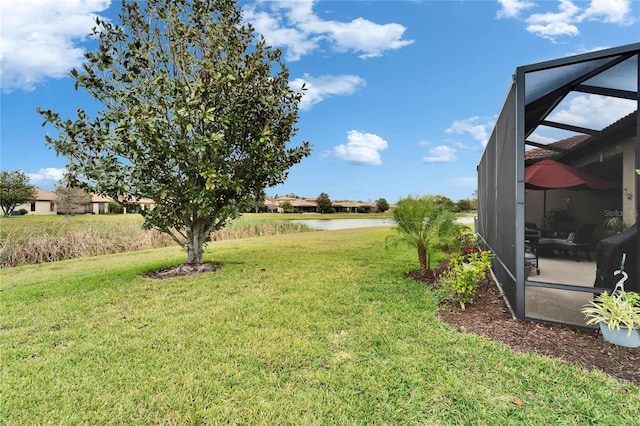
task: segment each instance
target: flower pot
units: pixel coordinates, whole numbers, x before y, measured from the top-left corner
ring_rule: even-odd
[[[636,328],[633,328],[630,335],[628,328],[623,326],[618,330],[609,328],[607,324],[601,322],[599,325],[604,338],[611,343],[621,346],[633,348],[640,347],[640,330]]]

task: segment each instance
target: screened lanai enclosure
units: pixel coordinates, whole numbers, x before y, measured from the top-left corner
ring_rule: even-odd
[[[640,186],[638,136],[640,129],[640,119],[638,115],[640,75],[639,69],[640,43],[518,67],[505,101],[478,167],[478,212],[476,231],[482,243],[495,254],[492,268],[510,306],[517,318],[586,327],[581,308],[598,293],[612,289],[621,276],[614,276],[625,256],[624,269],[628,276],[624,289],[639,291],[640,244],[636,233],[636,222],[640,206],[638,190]]]

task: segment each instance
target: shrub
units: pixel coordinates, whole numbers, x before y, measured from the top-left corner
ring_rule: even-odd
[[[482,251],[480,247],[474,234],[470,232],[462,232],[456,239],[456,243],[460,250],[459,253],[463,257],[463,261],[468,261],[468,256],[473,253],[478,253],[479,255]]]
[[[108,212],[111,213],[116,214],[120,214],[124,213],[124,208],[120,203],[113,201],[108,203]]]
[[[25,215],[29,212],[25,209],[23,208],[19,210],[19,214],[21,215]]]
[[[465,303],[472,303],[476,293],[478,282],[485,277],[487,269],[490,267],[490,260],[493,254],[489,251],[473,251],[463,255],[455,253],[450,256],[449,263],[449,268],[443,275],[441,279],[441,283],[450,293],[452,298],[460,303],[461,307],[465,309]]]

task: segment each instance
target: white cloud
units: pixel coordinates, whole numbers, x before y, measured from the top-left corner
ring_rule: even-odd
[[[609,125],[632,112],[636,109],[636,102],[628,100],[597,95],[579,95],[572,98],[565,106],[564,102],[549,118],[549,120],[598,130]]]
[[[362,53],[358,56],[361,58],[380,57],[386,50],[391,50],[398,49],[413,43],[413,40],[402,40],[402,36],[406,28],[399,24],[393,23],[381,25],[361,18],[358,18],[348,23],[344,23],[332,21],[326,21],[321,25],[326,29],[328,36],[333,42],[337,51],[342,52],[353,51]]]
[[[289,84],[292,89],[298,91],[304,84],[306,89],[303,93],[303,96],[299,105],[301,110],[309,110],[314,105],[332,96],[352,94],[361,87],[365,86],[366,82],[358,76],[354,75],[327,75],[316,77],[305,74],[303,78],[298,78],[293,80]]]
[[[285,56],[288,61],[297,61],[303,56],[317,49],[322,38],[319,36],[312,35],[298,28],[292,27],[286,27],[279,21],[277,16],[273,16],[266,12],[256,11],[254,7],[249,7],[244,9],[244,19],[252,24],[258,32],[265,36],[266,40],[272,45],[281,47],[286,52]],[[274,1],[274,5],[278,3]]]
[[[553,41],[558,36],[565,35],[574,36],[579,34],[579,29],[571,22],[575,22],[580,11],[578,7],[569,0],[560,0],[558,8],[559,12],[550,12],[542,14],[534,14],[528,17],[526,21],[528,25],[526,30],[541,37],[549,39]]]
[[[488,142],[489,132],[492,129],[495,121],[492,119],[483,118],[476,116],[462,120],[454,121],[450,127],[444,131],[448,134],[468,134],[478,141],[482,142],[483,146]]]
[[[527,25],[526,29],[531,33],[554,42],[560,37],[565,36],[571,37],[580,34],[579,24],[586,20],[600,22],[606,24],[629,25],[635,22],[637,18],[632,15],[632,0],[592,0],[588,2],[574,2],[570,0],[559,0],[557,11],[533,14],[523,18]],[[528,0],[498,0],[500,7],[496,16],[500,18],[512,18],[519,19],[523,12],[535,6],[548,5],[552,2],[545,2],[535,3]]]
[[[452,140],[448,142],[454,147],[460,149],[473,150],[477,149],[476,148],[466,145],[463,143],[459,141],[455,140]]]
[[[549,144],[558,141],[558,140],[559,139],[555,138],[534,133],[527,138],[527,140],[543,144]]]
[[[527,26],[527,31],[544,38],[555,41],[558,36],[574,36],[579,34],[578,28],[574,25],[568,24],[564,22],[549,22],[544,24],[536,24]]]
[[[380,151],[387,149],[388,143],[384,139],[374,134],[368,133],[362,133],[355,130],[348,131],[347,144],[338,145],[333,148],[333,154],[339,158],[353,163],[365,165],[379,165],[382,163],[380,155]]]
[[[40,187],[46,186],[47,187],[52,187],[56,183],[61,180],[66,172],[66,168],[44,168],[34,172],[26,173],[29,179],[30,184]]]
[[[456,151],[454,148],[449,147],[445,145],[441,145],[429,150],[429,156],[423,157],[422,161],[427,163],[440,162],[449,162],[457,160]]]
[[[629,25],[636,21],[631,14],[631,0],[592,0],[589,6],[580,18],[581,19],[602,20],[602,22],[623,25]]]
[[[535,3],[525,0],[498,0],[498,2],[501,6],[501,9],[497,13],[497,18],[515,18],[519,16],[521,12],[526,10],[535,6]]]
[[[264,35],[266,39],[270,44],[281,47],[285,51],[287,60],[292,61],[298,60],[303,56],[319,48],[321,42],[328,42],[336,51],[343,52],[352,51],[358,53],[361,58],[378,57],[390,50],[398,49],[413,43],[413,40],[402,40],[406,27],[396,23],[378,24],[362,18],[357,18],[349,22],[343,22],[332,20],[323,20],[313,12],[314,0],[299,0],[297,1],[260,1],[255,4],[244,8],[244,17],[247,22],[251,22],[258,32]]]
[[[95,24],[94,19],[95,13],[106,10],[109,6],[111,0],[59,0],[53,1],[31,0],[4,2],[0,19],[2,30],[0,37],[0,83],[4,92],[10,92],[17,89],[32,90],[36,84],[47,78],[60,78],[66,76],[69,70],[80,65],[83,59],[83,49],[77,44],[85,39]]]

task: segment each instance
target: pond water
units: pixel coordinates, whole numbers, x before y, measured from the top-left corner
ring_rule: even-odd
[[[366,227],[391,226],[395,225],[393,219],[388,218],[384,219],[306,219],[298,219],[291,221],[304,224],[315,230],[329,230],[350,229]],[[456,220],[460,223],[474,223],[474,217],[461,217]]]
[[[294,220],[290,221],[304,224],[315,230],[328,230],[349,229],[366,227],[387,226],[394,226],[394,219],[317,219],[304,219],[300,220]]]

